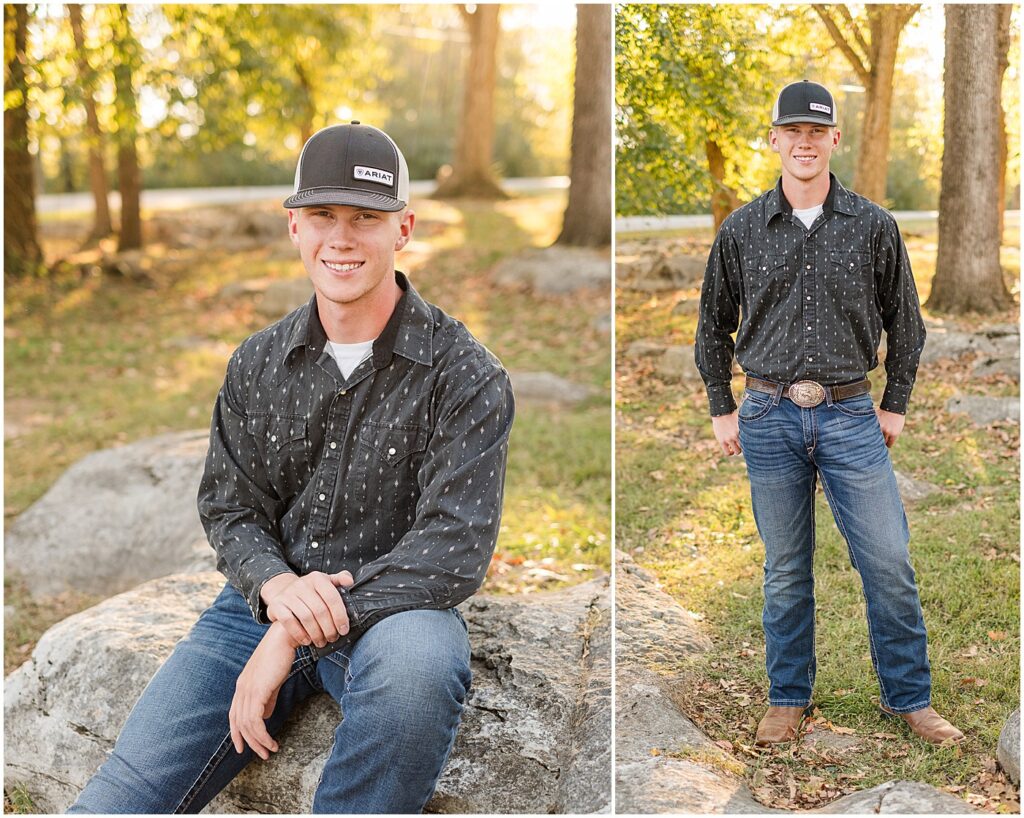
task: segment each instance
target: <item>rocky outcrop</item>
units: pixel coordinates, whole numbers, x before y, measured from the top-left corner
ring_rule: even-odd
[[[611,279],[611,261],[607,251],[589,248],[566,247],[556,245],[542,249],[531,249],[517,255],[505,258],[496,265],[493,271],[494,281],[501,286],[524,286],[533,292],[542,295],[561,295],[587,289],[606,290],[610,295]]]
[[[208,431],[202,430],[162,435],[127,445],[95,452],[72,465],[42,497],[15,520],[5,536],[5,568],[23,577],[34,595],[45,596],[70,589],[106,597],[153,578],[176,572],[213,569],[215,559],[199,520],[196,497],[208,445]]]
[[[956,414],[966,414],[975,425],[986,425],[999,421],[1020,421],[1020,397],[976,396],[956,396],[949,399],[946,405],[946,411]]]
[[[456,746],[429,809],[442,812],[503,813],[593,812],[608,809],[610,797],[610,617],[607,581],[597,580],[562,591],[522,597],[477,596],[463,606],[473,649],[474,692],[467,705]],[[201,611],[213,600],[224,581],[217,573],[166,576],[108,600],[49,629],[31,656],[5,683],[5,785],[24,784],[39,811],[63,812],[104,758],[143,687]],[[270,763],[251,764],[209,807],[210,812],[307,812],[340,715],[336,703],[321,695],[301,706],[280,738],[281,750]]]
[[[813,812],[831,814],[970,814],[980,812],[961,799],[941,791],[930,785],[918,782],[894,781],[882,784],[871,789],[845,796]]]
[[[912,477],[899,471],[895,471],[897,486],[902,499],[905,503],[921,501],[941,491],[939,487],[929,482]]]
[[[576,383],[549,372],[511,371],[509,375],[516,400],[522,402],[551,403],[569,406],[580,402],[595,394],[595,390],[588,385]]]
[[[1009,717],[1000,734],[997,749],[997,756],[1000,766],[1013,783],[1019,786],[1020,782],[1020,712],[1018,708]]]
[[[674,701],[665,676],[653,668],[669,669],[711,647],[707,638],[697,629],[695,619],[657,585],[655,578],[634,563],[630,557],[620,553],[616,566],[616,810],[621,813],[761,813],[769,811],[752,797],[742,776],[743,766],[717,746],[690,721]]]

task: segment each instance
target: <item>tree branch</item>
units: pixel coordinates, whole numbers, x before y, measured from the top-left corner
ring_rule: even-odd
[[[846,4],[840,4],[836,7],[846,21],[864,55],[870,54],[870,47],[864,37],[859,24],[855,21]]]
[[[859,55],[855,52],[830,14],[827,7],[821,4],[812,4],[814,9],[822,20],[837,46],[847,59],[858,76],[865,85],[870,85],[870,72]]]

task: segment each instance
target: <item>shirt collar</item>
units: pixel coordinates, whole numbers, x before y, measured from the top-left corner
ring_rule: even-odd
[[[430,366],[433,360],[432,345],[434,322],[431,310],[403,273],[395,270],[396,282],[403,292],[384,328],[373,344],[372,360],[375,369],[380,369],[390,364],[394,354],[399,354],[415,362]],[[306,347],[319,354],[325,347],[328,340],[318,314],[315,292],[304,308],[305,315],[299,315],[292,329],[287,348],[286,356],[299,347]]]
[[[827,220],[836,211],[849,215],[857,215],[857,210],[850,192],[844,188],[834,174],[829,172],[830,187],[823,205],[823,215]],[[782,214],[791,215],[793,211],[792,206],[785,197],[782,187],[782,181],[781,176],[774,189],[770,191],[765,203],[764,217],[766,227],[774,216]]]

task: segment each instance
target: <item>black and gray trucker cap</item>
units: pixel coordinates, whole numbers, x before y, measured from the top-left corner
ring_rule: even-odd
[[[381,130],[354,121],[349,124],[329,126],[312,135],[302,149],[296,170],[294,193],[283,202],[285,208],[296,208],[320,205],[346,205],[386,211],[399,211],[409,203],[409,173],[404,157],[394,141]]]
[[[806,80],[788,84],[782,89],[774,105],[772,115],[772,126],[795,123],[817,123],[832,126],[837,124],[835,102],[830,92],[822,85]]]

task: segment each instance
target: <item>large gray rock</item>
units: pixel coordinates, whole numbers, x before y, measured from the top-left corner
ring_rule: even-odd
[[[699,371],[696,366],[693,346],[685,345],[675,345],[666,347],[664,352],[656,361],[656,373],[663,381],[698,384],[703,382]]]
[[[1014,784],[1019,786],[1020,782],[1020,710],[1016,709],[1009,717],[1000,734],[997,749],[997,757],[1001,767]]]
[[[683,714],[671,690],[671,675],[681,662],[710,648],[710,640],[700,632],[693,617],[659,587],[655,579],[624,554],[617,555],[616,596],[616,810],[621,813],[761,813],[769,811],[752,797],[742,775],[744,766],[715,745]]]
[[[473,650],[474,691],[466,709],[455,749],[429,808],[433,811],[476,813],[592,812],[607,809],[610,799],[610,609],[605,579],[556,592],[522,597],[477,596],[463,606]],[[42,812],[65,811],[105,756],[144,685],[224,583],[218,573],[165,576],[65,620],[45,633],[28,661],[8,677],[5,686],[5,786],[22,784]],[[340,711],[331,698],[318,695],[299,709],[280,738],[281,750],[270,763],[251,764],[207,809],[212,812],[308,813],[320,770],[330,748]]]
[[[542,249],[531,249],[517,255],[505,258],[496,265],[493,272],[495,282],[503,286],[525,285],[535,293],[546,295],[566,294],[585,289],[607,290],[610,295],[611,277],[611,261],[608,251],[590,248],[566,247],[556,245]]]
[[[980,812],[961,799],[921,782],[891,781],[862,792],[849,794],[813,812],[835,814],[968,814]]]
[[[699,287],[703,279],[707,259],[706,255],[698,256],[669,251],[655,256],[638,259],[631,263],[624,258],[620,258],[617,269],[621,269],[627,274],[618,280],[620,285],[630,289],[648,292],[656,292]]]
[[[511,371],[509,375],[516,401],[572,405],[587,399],[596,392],[590,385],[575,383],[549,372]]]
[[[967,414],[975,425],[986,425],[999,421],[1020,421],[1020,397],[970,396],[960,396],[951,398],[947,401],[946,410],[951,413],[958,413]]]
[[[214,566],[214,553],[208,544],[196,509],[196,497],[208,445],[208,431],[190,431],[163,435],[93,453],[68,468],[47,493],[16,519],[5,536],[5,567],[24,578],[29,589],[37,596],[56,594],[69,589],[107,597],[151,578],[188,570],[208,570]]]
[[[899,492],[903,501],[909,503],[923,500],[941,491],[939,487],[926,481],[914,478],[899,471],[894,471]]]
[[[945,358],[956,358],[969,353],[973,353],[990,360],[1013,358],[1019,359],[1019,329],[1010,325],[996,325],[979,332],[966,332],[952,328],[932,325],[928,327],[926,343],[921,358],[921,364],[929,364]]]

